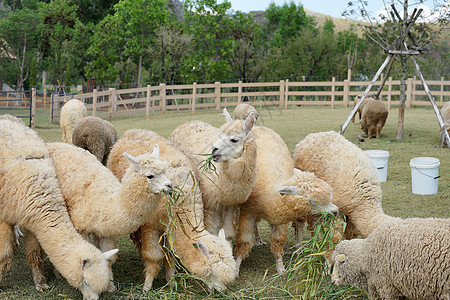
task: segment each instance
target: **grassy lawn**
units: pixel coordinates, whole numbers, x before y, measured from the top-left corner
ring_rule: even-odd
[[[404,138],[401,142],[395,140],[398,118],[398,109],[394,106],[389,112],[389,116],[380,140],[370,139],[360,142],[357,137],[362,134],[358,124],[349,124],[344,136],[364,150],[372,149],[386,150],[390,153],[387,182],[381,183],[383,194],[383,208],[387,214],[403,218],[412,217],[435,217],[450,218],[450,168],[449,149],[440,147],[440,135],[437,119],[432,108],[415,108],[407,109],[405,115]],[[254,247],[249,258],[243,262],[239,278],[229,286],[229,290],[224,294],[209,294],[194,280],[178,281],[188,288],[189,294],[183,294],[183,288],[179,285],[178,294],[168,287],[157,293],[142,294],[141,290],[143,282],[143,265],[130,240],[126,236],[119,239],[120,256],[113,269],[119,289],[116,293],[103,293],[101,299],[196,298],[231,298],[235,299],[264,298],[291,298],[283,288],[286,277],[271,278],[275,274],[274,261],[268,245]],[[269,127],[278,132],[292,151],[297,143],[310,133],[333,130],[338,131],[350,112],[352,108],[300,107],[286,109],[273,108],[259,108],[260,115],[258,125]],[[51,289],[42,295],[35,290],[30,271],[27,267],[22,247],[17,251],[12,269],[6,273],[0,285],[0,299],[38,299],[42,298],[71,299],[79,299],[82,295],[64,280],[57,280],[53,274],[50,262],[46,261],[45,270]],[[147,120],[144,115],[111,120],[120,137],[127,129],[138,128],[149,129],[167,137],[175,127],[190,120],[199,119],[218,127],[225,121],[220,111],[197,111],[195,115],[181,111],[163,114],[155,113]],[[438,193],[433,195],[417,195],[411,193],[411,169],[409,165],[409,159],[420,156],[436,157],[440,160]],[[48,110],[38,109],[36,132],[47,141],[59,141],[61,137],[61,130],[58,124],[51,124]],[[365,295],[361,295],[355,292],[340,296],[332,296],[331,292],[325,299],[367,299]],[[291,230],[286,248],[285,261],[289,261],[291,255],[294,251],[293,232]],[[270,230],[267,223],[261,221],[260,226],[263,239],[268,243]],[[165,285],[163,269],[154,284],[156,290]],[[298,281],[302,279],[300,273]],[[338,290],[330,287],[332,291]]]

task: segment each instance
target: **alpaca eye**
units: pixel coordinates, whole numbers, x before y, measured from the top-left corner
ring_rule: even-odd
[[[88,284],[87,280],[83,280],[83,284],[87,286],[89,286],[89,282]]]
[[[236,139],[231,139],[230,141],[233,143],[237,143],[239,141]]]
[[[147,175],[147,178],[151,180],[152,179],[154,178],[154,175]]]

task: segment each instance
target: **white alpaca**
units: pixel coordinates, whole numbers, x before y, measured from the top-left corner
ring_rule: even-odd
[[[60,121],[60,126],[62,130],[62,137],[61,141],[67,143],[72,144],[72,135],[73,131],[79,120],[87,116],[87,111],[86,107],[82,101],[76,99],[72,99],[63,105],[61,110]]]
[[[205,213],[205,227],[211,233],[217,235],[220,228],[224,228],[228,240],[235,237],[238,213],[238,206],[246,201],[252,190],[256,179],[256,146],[251,132],[256,120],[255,114],[251,113],[245,121],[239,120],[233,121],[227,111],[224,112],[227,122],[218,129],[204,122],[198,121],[192,121],[179,126],[173,131],[169,139],[177,145],[190,157],[195,165],[205,159],[204,153],[212,153],[216,172],[204,172],[196,171],[197,178],[200,178],[200,183]]]
[[[88,238],[89,234],[94,234],[99,240],[99,249],[105,251],[116,248],[116,242],[115,237],[129,234],[135,231],[143,224],[149,220],[161,201],[161,191],[171,191],[172,184],[165,174],[169,164],[159,158],[159,149],[157,144],[151,154],[144,151],[137,158],[123,152],[127,165],[126,173],[121,183],[109,169],[104,166],[89,152],[75,146],[63,143],[49,143],[47,145],[54,164],[61,190],[72,222],[79,233]],[[39,249],[39,245],[32,245],[38,241],[26,237],[25,248],[29,250],[27,256],[32,267],[36,284],[45,285],[45,278],[42,271],[42,253]],[[110,291],[114,291],[115,287],[112,281],[112,271],[110,271]],[[115,256],[111,264],[116,260]]]
[[[165,232],[170,231],[176,256],[188,271],[204,279],[217,289],[224,290],[227,284],[235,278],[236,271],[231,246],[226,240],[222,229],[218,237],[211,234],[204,228],[202,199],[198,184],[191,176],[192,166],[188,158],[170,141],[151,131],[150,130],[128,130],[115,145],[112,150],[107,165],[118,178],[122,178],[125,170],[125,160],[122,153],[126,152],[138,155],[157,143],[160,147],[162,158],[170,162],[170,166],[167,172],[168,176],[182,193],[181,197],[175,204],[171,204],[167,201],[162,202],[149,222],[131,236],[144,261],[145,267],[145,276],[144,291],[149,290],[159,271],[161,262],[164,258],[164,254],[159,243]],[[169,267],[166,263],[167,273],[165,278],[170,279],[174,273],[173,264]],[[174,226],[167,228],[165,224],[169,224],[169,219],[175,222]],[[165,246],[171,244],[165,237],[164,242]],[[173,257],[169,253],[167,257]]]
[[[282,260],[282,255],[287,236],[287,231],[289,223],[299,218],[322,212],[329,212],[337,215],[338,209],[332,202],[332,189],[326,182],[316,177],[313,173],[300,171],[294,168],[294,163],[288,148],[280,136],[271,129],[264,127],[254,127],[253,132],[257,148],[257,170],[256,183],[248,200],[241,207],[235,253],[237,266],[247,257],[254,243],[252,234],[258,220],[265,219],[272,226],[271,243],[271,250],[277,262],[276,267],[278,273],[282,273],[285,269]]]
[[[107,290],[109,283],[108,259],[118,251],[113,250],[103,254],[96,248],[81,237],[76,231],[71,221],[62,196],[48,149],[45,144],[32,129],[25,126],[20,120],[8,116],[0,118],[0,218],[2,226],[2,231],[0,244],[4,245],[0,250],[0,266],[4,266],[1,270],[0,278],[7,269],[11,265],[14,245],[14,235],[12,225],[18,225],[30,232],[38,239],[56,269],[65,277],[69,284],[79,289],[85,299],[97,299],[99,293]],[[35,287],[41,291],[40,286]]]

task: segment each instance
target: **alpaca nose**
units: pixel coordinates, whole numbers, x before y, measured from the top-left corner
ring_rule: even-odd
[[[214,147],[213,146],[212,153],[212,154],[216,154],[214,153],[218,151],[218,148]]]
[[[333,216],[337,217],[335,216],[337,216],[339,212],[337,210],[332,212]]]
[[[167,185],[166,183],[166,190],[168,191],[172,191],[173,190],[173,186],[172,183],[168,183]]]

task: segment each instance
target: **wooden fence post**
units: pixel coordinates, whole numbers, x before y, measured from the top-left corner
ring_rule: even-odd
[[[331,108],[334,109],[335,93],[335,77],[332,77],[331,95]]]
[[[279,106],[281,109],[284,105],[284,96],[285,86],[285,82],[284,80],[280,80],[279,95]]]
[[[344,107],[348,107],[349,97],[349,90],[350,92],[349,80],[344,80],[344,84],[343,89],[344,93],[343,98],[343,105]]]
[[[215,98],[216,110],[220,110],[221,95],[221,91],[220,82],[215,82]]]
[[[243,81],[239,80],[238,85],[238,104],[240,104],[242,100],[242,82]]]
[[[93,107],[92,116],[96,116],[96,112],[97,100],[97,89],[94,89],[93,92]]]
[[[32,88],[31,101],[31,107],[30,122],[30,126],[33,130],[35,127],[36,107],[37,97],[36,92],[36,88]]]
[[[150,117],[151,101],[151,85],[147,85],[147,89],[146,102],[146,119],[149,119]]]
[[[165,83],[161,83],[160,86],[160,107],[161,113],[165,113],[166,111],[166,87]]]
[[[196,113],[195,112],[196,98],[197,83],[195,81],[193,84],[192,101],[191,106],[192,110],[192,114]]]
[[[412,87],[412,92],[413,90],[412,97],[412,102],[413,104],[416,100],[416,83],[417,79],[416,74],[413,78]]]
[[[443,96],[444,88],[444,77],[441,77],[441,87],[440,92],[441,90],[440,101],[442,104],[443,100],[444,94]]]
[[[284,108],[287,109],[289,96],[289,79],[286,79],[285,84],[284,101]]]
[[[392,108],[391,107],[391,103],[392,97],[391,92],[392,94],[392,77],[389,77],[388,86],[388,109]]]
[[[412,78],[408,78],[407,81],[406,99],[406,107],[409,108],[411,107],[412,98],[413,90],[413,80]]]
[[[110,92],[109,96],[110,110],[110,119],[114,119],[115,115],[115,112],[117,108],[116,105],[117,101],[116,97],[115,88],[109,88],[109,92]]]

